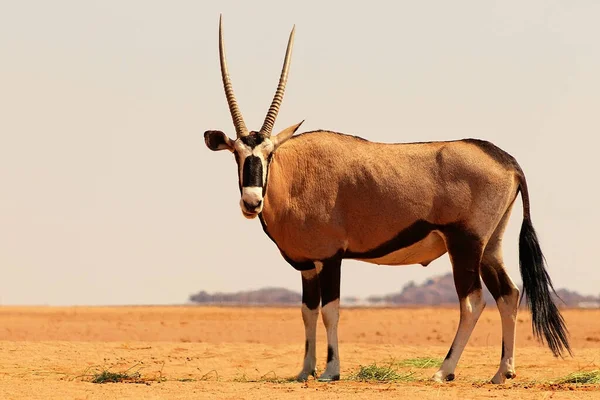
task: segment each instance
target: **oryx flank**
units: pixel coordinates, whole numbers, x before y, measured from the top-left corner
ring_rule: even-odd
[[[234,154],[238,169],[241,211],[246,218],[252,219],[258,216],[265,232],[277,246],[285,260],[302,274],[302,310],[306,339],[303,367],[297,378],[303,380],[316,373],[316,327],[320,306],[327,335],[327,365],[319,380],[338,380],[340,375],[340,360],[337,331],[339,315],[341,265],[344,258],[384,265],[428,264],[448,252],[452,264],[455,284],[460,304],[460,320],[454,340],[439,370],[432,378],[437,381],[452,381],[458,361],[484,307],[481,278],[495,298],[501,317],[503,339],[500,366],[492,381],[499,384],[515,376],[515,324],[520,292],[506,272],[501,251],[503,234],[516,198],[521,193],[524,213],[519,240],[519,259],[524,291],[532,314],[533,331],[540,340],[545,341],[556,357],[570,351],[564,320],[552,299],[553,288],[530,216],[530,202],[524,173],[513,157],[489,142],[472,139],[418,143],[377,143],[353,136],[322,130],[304,133],[292,137],[302,122],[271,135],[282,100],[288,76],[294,35],[291,31],[278,87],[262,127],[258,132],[247,129],[234,95],[226,61],[221,19],[219,25],[219,47],[221,71],[226,97],[236,132],[235,141],[220,131],[209,130],[204,133],[205,143],[210,150],[228,150]]]

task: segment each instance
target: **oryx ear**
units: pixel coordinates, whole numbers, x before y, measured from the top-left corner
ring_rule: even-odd
[[[204,133],[204,137],[206,145],[209,149],[213,151],[226,150],[233,151],[233,141],[226,136],[222,131],[209,130]]]
[[[293,134],[297,131],[304,121],[304,120],[299,123],[295,125],[289,127],[283,130],[273,137],[271,139],[275,149],[276,149],[282,144],[290,138],[291,138]]]

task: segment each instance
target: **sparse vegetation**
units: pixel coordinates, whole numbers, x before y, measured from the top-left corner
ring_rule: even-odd
[[[141,374],[139,372],[135,372],[131,374],[127,372],[114,372],[106,370],[101,371],[93,374],[91,382],[99,384],[106,383],[116,383],[120,382],[133,383],[144,383],[141,378]]]
[[[140,371],[141,368],[139,363],[123,371],[116,372],[111,370],[112,367],[106,368],[92,367],[85,371],[88,372],[91,368],[92,372],[90,373],[85,373],[79,377],[89,381],[89,382],[97,384],[114,383],[125,383],[144,384],[148,385],[153,382],[161,383],[167,380],[162,374],[162,367],[157,374],[143,377]]]
[[[184,382],[182,383],[189,382],[194,382],[197,380],[193,378],[181,378],[176,380],[179,382]]]
[[[443,360],[438,358],[422,357],[416,358],[406,359],[400,362],[399,365],[405,367],[411,367],[423,369],[424,368],[438,367],[442,364]]]
[[[211,376],[215,376],[214,377],[217,382],[219,379],[219,375],[217,371],[215,370],[210,370],[199,378],[200,381],[205,381],[209,380]]]
[[[250,382],[255,383],[260,382],[275,383],[279,384],[284,383],[293,383],[297,382],[295,377],[284,378],[278,377],[274,371],[270,371],[256,379],[249,379],[245,373],[240,374],[233,379],[234,382],[242,382],[246,383]]]
[[[561,384],[577,384],[592,385],[596,385],[600,384],[600,370],[594,370],[590,371],[581,371],[572,373],[564,377],[559,379],[556,383]]]
[[[410,381],[414,380],[414,372],[403,373],[394,368],[394,363],[391,363],[386,366],[380,366],[374,363],[366,366],[360,366],[357,372],[349,376],[348,380],[362,381],[367,382],[395,382]]]

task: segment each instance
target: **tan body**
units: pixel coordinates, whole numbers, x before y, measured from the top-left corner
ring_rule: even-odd
[[[327,381],[340,379],[340,360],[337,329],[339,318],[341,267],[343,259],[351,258],[384,265],[428,264],[448,251],[452,264],[455,284],[460,306],[460,319],[456,335],[442,365],[432,378],[437,381],[453,381],[455,368],[485,305],[482,294],[482,279],[496,301],[502,320],[502,342],[501,363],[491,382],[500,383],[516,376],[514,358],[517,311],[520,291],[505,271],[502,255],[502,237],[516,196],[520,191],[523,202],[523,221],[519,238],[519,259],[523,286],[531,310],[534,333],[545,341],[556,356],[570,350],[564,322],[551,296],[552,285],[530,216],[529,196],[524,174],[514,158],[489,142],[471,139],[443,142],[392,144],[376,143],[352,136],[324,131],[310,132],[293,137],[302,122],[272,135],[287,82],[295,29],[291,31],[278,86],[260,131],[248,131],[234,95],[225,57],[222,23],[220,19],[219,28],[219,47],[221,74],[226,97],[236,132],[236,139],[231,139],[223,131],[211,130],[204,132],[205,145],[211,150],[233,152],[238,169],[241,213],[248,219],[259,218],[266,233],[276,244],[287,262],[302,273],[302,314],[306,337],[303,367],[296,379],[303,381],[316,374],[316,330],[318,315],[322,315],[327,334],[327,364],[317,379]]]
[[[350,136],[322,131],[300,135],[286,142],[275,154],[271,162],[264,207],[262,215],[268,233],[282,251],[294,261],[324,260],[331,257],[339,251],[366,252],[389,240],[419,219],[437,225],[463,223],[468,230],[488,239],[516,196],[519,183],[516,172],[497,162],[476,145],[462,141],[398,144],[375,143]],[[394,265],[427,264],[447,252],[443,234],[435,230],[425,238],[410,246],[383,257],[362,260],[379,264]]]

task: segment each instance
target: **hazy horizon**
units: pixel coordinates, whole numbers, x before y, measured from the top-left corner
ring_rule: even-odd
[[[285,262],[256,219],[248,222],[240,213],[235,163],[231,154],[213,153],[204,146],[203,131],[216,128],[235,136],[220,77],[218,55],[218,18],[222,12],[229,68],[238,102],[249,129],[259,129],[276,87],[289,31],[296,24],[296,39],[288,85],[275,131],[305,119],[302,130],[329,129],[383,142],[450,140],[473,137],[491,141],[516,158],[527,175],[533,218],[555,287],[598,296],[600,277],[593,236],[600,221],[596,163],[600,116],[600,53],[598,49],[600,4],[592,1],[460,2],[406,1],[391,3],[304,2],[284,5],[274,1],[205,3],[189,1],[171,3],[134,0],[115,2],[61,0],[6,2],[0,7],[0,227],[0,304],[94,305],[183,303],[196,291],[234,291],[276,286],[300,291],[300,275]],[[418,282],[451,271],[447,255],[427,266],[385,267],[345,260],[342,275],[342,297],[398,292],[408,281]],[[520,283],[516,242],[523,212],[519,196],[504,238],[505,262],[512,278]]]

